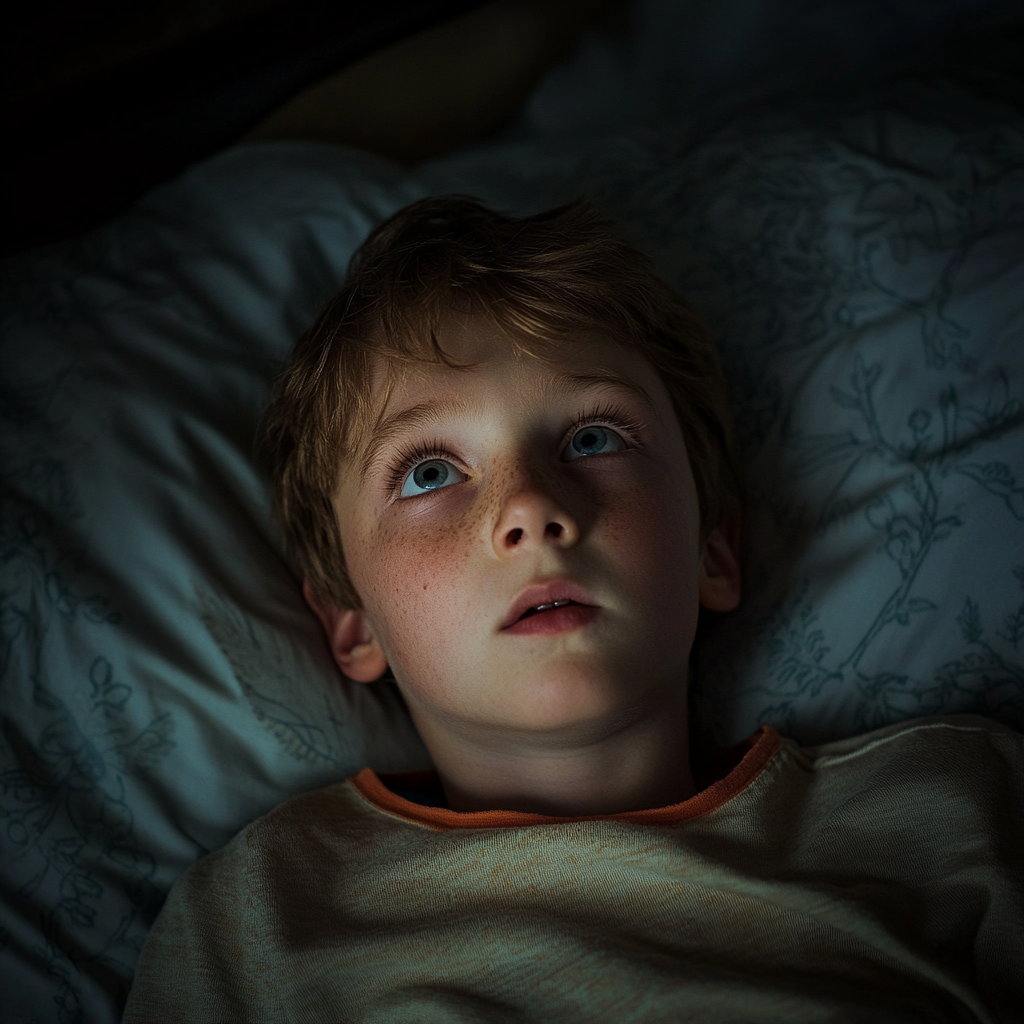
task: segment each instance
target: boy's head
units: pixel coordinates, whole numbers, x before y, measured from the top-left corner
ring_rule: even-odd
[[[343,672],[358,680],[378,678],[389,665],[428,744],[437,731],[493,729],[543,733],[607,727],[608,716],[623,722],[677,690],[682,697],[699,604],[725,611],[739,600],[734,522],[737,504],[724,381],[709,338],[678,296],[658,279],[648,259],[581,203],[522,219],[497,214],[464,197],[426,199],[399,212],[371,235],[355,257],[347,281],[297,347],[270,406],[264,430],[285,537]]]

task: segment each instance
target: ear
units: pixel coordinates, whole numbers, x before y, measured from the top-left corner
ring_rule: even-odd
[[[739,550],[740,516],[736,514],[711,531],[704,543],[701,559],[699,582],[699,601],[701,606],[710,610],[722,612],[735,609],[739,603],[741,594],[741,579]]]
[[[303,583],[303,595],[323,626],[333,656],[343,674],[354,681],[370,682],[380,678],[388,668],[386,658],[371,633],[363,613],[356,609],[340,609],[329,600],[315,594],[307,579]]]

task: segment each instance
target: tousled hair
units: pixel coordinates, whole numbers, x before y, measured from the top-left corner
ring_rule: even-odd
[[[353,457],[372,430],[390,383],[403,364],[427,360],[453,365],[438,339],[452,314],[481,314],[493,320],[519,349],[543,357],[543,347],[595,331],[643,354],[663,380],[680,423],[696,485],[703,535],[733,514],[739,501],[725,382],[712,342],[685,302],[658,277],[649,258],[621,236],[585,200],[524,218],[495,213],[467,196],[424,198],[398,212],[374,230],[354,255],[344,284],[299,341],[276,386],[261,428],[260,445],[270,464],[276,507],[290,558],[316,594],[345,609],[362,606],[349,578],[333,500],[343,462]]]

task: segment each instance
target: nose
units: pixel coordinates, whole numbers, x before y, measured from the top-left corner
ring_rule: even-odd
[[[510,557],[550,545],[559,549],[566,549],[575,545],[580,539],[580,528],[575,518],[550,496],[533,486],[523,486],[506,498],[493,533],[493,546],[499,557]]]

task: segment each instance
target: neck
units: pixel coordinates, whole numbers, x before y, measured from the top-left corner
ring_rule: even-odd
[[[507,810],[566,817],[611,814],[671,805],[688,799],[696,793],[689,760],[685,688],[675,707],[658,706],[657,713],[634,721],[610,724],[541,737],[439,722],[413,712],[416,724],[433,759],[450,807],[459,811]]]

